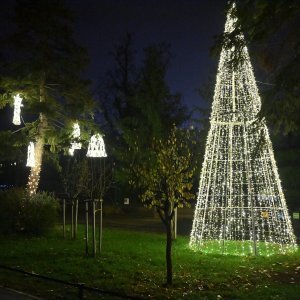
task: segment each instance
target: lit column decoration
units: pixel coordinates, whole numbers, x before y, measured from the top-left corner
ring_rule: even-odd
[[[30,196],[34,195],[36,192],[39,182],[40,177],[39,175],[40,173],[41,161],[39,158],[40,156],[36,152],[36,148],[34,143],[30,141],[28,148],[27,161],[26,166],[30,167],[31,169],[27,186]]]
[[[234,51],[233,47],[227,45],[222,48],[218,69],[212,107],[210,131],[207,138],[205,155],[200,178],[198,196],[190,239],[190,248],[208,253],[232,254],[241,255],[256,254],[269,255],[276,253],[285,253],[295,251],[297,246],[280,181],[266,122],[256,117],[262,106],[249,56],[247,46],[243,47],[242,51]],[[235,16],[235,3],[228,12],[225,28],[225,33],[231,33],[234,29],[237,20]],[[241,33],[235,37],[243,42],[244,37]],[[231,59],[235,57],[235,64]]]
[[[107,157],[107,154],[106,154],[104,141],[102,135],[98,134],[93,135],[90,140],[87,153],[86,156],[89,157]]]
[[[26,166],[30,167],[30,174],[28,180],[27,189],[29,193],[30,196],[33,196],[36,192],[39,184],[41,167],[42,157],[42,153],[40,149],[42,149],[41,145],[43,141],[39,140],[35,143],[31,142],[30,143],[28,147],[28,155],[27,162]]]
[[[30,142],[28,146],[27,159],[27,161],[26,166],[31,167],[35,167],[35,152],[34,143],[32,142]]]
[[[72,138],[75,139],[79,139],[80,137],[80,128],[78,123],[74,123],[73,126]],[[72,156],[74,155],[74,151],[77,149],[81,149],[82,145],[81,143],[77,142],[73,142],[75,141],[71,142],[71,146],[69,150],[69,154]]]
[[[20,117],[22,104],[22,99],[19,94],[18,94],[14,96],[14,106],[13,123],[15,125],[20,125],[21,123],[21,119]]]

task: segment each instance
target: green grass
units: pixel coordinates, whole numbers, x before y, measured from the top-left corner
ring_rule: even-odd
[[[65,240],[61,237],[61,231],[56,231],[46,238],[1,238],[0,243],[0,264],[12,267],[17,267],[27,271],[74,282],[83,282],[89,286],[115,291],[129,295],[157,299],[298,299],[300,292],[300,251],[287,255],[260,256],[256,257],[246,255],[242,257],[227,255],[206,254],[190,250],[188,246],[188,237],[179,236],[173,245],[173,258],[174,286],[170,288],[164,287],[165,277],[165,235],[158,234],[107,229],[104,230],[102,252],[95,258],[85,256],[85,243],[83,237],[83,227],[80,227],[77,241]],[[0,269],[0,284],[25,291],[49,299],[76,299],[76,291],[65,287],[9,272]],[[89,300],[93,295],[88,295]]]
[[[240,241],[228,240],[224,241],[220,240],[221,241],[213,240],[207,240],[202,243],[200,247],[194,247],[196,251],[200,251],[204,253],[217,254],[247,256],[254,255],[255,252],[253,242],[251,241]],[[298,248],[293,245],[288,244],[286,245],[281,245],[274,243],[263,242],[257,241],[256,244],[256,251],[257,255],[268,256],[276,254],[286,254],[296,252]]]

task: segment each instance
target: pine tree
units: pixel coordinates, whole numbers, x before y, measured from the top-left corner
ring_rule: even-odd
[[[88,82],[81,79],[80,74],[87,62],[87,57],[84,49],[79,46],[74,40],[71,28],[73,20],[72,16],[61,0],[17,0],[16,4],[14,21],[16,26],[16,31],[9,39],[6,48],[9,53],[6,64],[2,69],[6,72],[1,80],[2,96],[2,104],[10,101],[18,92],[24,100],[23,114],[25,122],[25,128],[29,140],[35,142],[35,166],[31,167],[28,183],[29,194],[34,194],[38,187],[43,155],[48,144],[51,151],[59,151],[64,147],[68,147],[73,123],[76,119],[81,120],[81,124],[85,124],[85,118],[92,112],[94,105],[88,90]]]
[[[169,56],[168,46],[164,45],[152,45],[144,49],[144,58],[142,66],[139,68],[135,66],[134,53],[131,37],[128,35],[123,44],[116,49],[114,53],[115,63],[115,71],[110,73],[110,81],[108,93],[110,97],[105,104],[106,109],[106,118],[113,129],[114,135],[112,143],[116,160],[115,176],[118,182],[125,185],[121,190],[127,193],[128,183],[132,180],[136,180],[136,175],[133,169],[139,164],[151,159],[151,152],[149,151],[153,138],[158,138],[167,137],[171,131],[173,124],[180,125],[188,119],[187,109],[182,103],[180,95],[171,92],[166,82],[166,73],[168,68]],[[110,107],[107,103],[111,103]]]
[[[231,253],[242,255],[251,253],[258,254],[271,254],[275,252],[284,253],[295,249],[296,244],[280,180],[266,123],[258,117],[261,106],[261,102],[258,92],[247,48],[245,45],[237,52],[233,45],[237,43],[244,43],[244,37],[239,30],[234,30],[237,23],[236,8],[233,3],[228,13],[225,29],[226,42],[221,53],[212,107],[210,130],[207,137],[206,150],[200,180],[198,197],[190,240],[190,247],[206,252]]]

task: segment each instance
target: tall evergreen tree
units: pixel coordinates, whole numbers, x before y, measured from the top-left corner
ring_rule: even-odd
[[[16,0],[14,21],[16,26],[16,31],[10,36],[6,45],[6,54],[7,60],[2,69],[1,85],[2,91],[1,104],[11,103],[13,96],[19,93],[24,100],[24,108],[25,130],[30,140],[35,141],[35,166],[31,168],[28,183],[29,193],[34,194],[38,187],[43,154],[46,149],[57,151],[68,146],[73,121],[78,120],[83,125],[87,116],[93,112],[94,104],[88,89],[88,82],[80,77],[81,72],[88,62],[85,50],[77,44],[73,36],[72,29],[73,16],[61,0]],[[51,146],[45,148],[45,144]]]
[[[114,154],[117,160],[116,171],[117,180],[126,184],[135,178],[133,168],[143,160],[151,161],[151,154],[149,151],[153,138],[162,138],[168,136],[174,124],[180,126],[188,119],[187,108],[181,103],[181,98],[179,94],[172,94],[166,82],[166,74],[168,67],[170,55],[167,46],[163,45],[151,45],[144,50],[144,58],[142,66],[138,69],[134,63],[134,53],[131,40],[128,35],[124,44],[115,50],[115,59],[116,65],[115,72],[110,73],[111,77],[110,91],[114,96],[107,102],[112,104],[110,113],[107,118],[114,129],[117,137],[114,143]]]

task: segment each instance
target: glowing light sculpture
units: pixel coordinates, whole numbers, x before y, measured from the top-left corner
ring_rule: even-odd
[[[80,137],[80,128],[78,123],[74,123],[73,126],[72,138],[75,139],[81,138]],[[71,146],[69,150],[69,154],[72,156],[74,155],[74,151],[77,149],[81,149],[82,145],[81,143],[77,142],[73,142],[72,141]]]
[[[28,147],[28,155],[27,162],[26,166],[29,166],[31,168],[28,180],[27,189],[29,193],[30,197],[36,194],[39,183],[40,177],[41,168],[42,160],[42,148],[43,142],[40,138],[36,143],[30,142],[29,146]]]
[[[205,155],[201,172],[198,196],[190,239],[190,248],[208,253],[232,254],[239,255],[259,254],[268,255],[275,253],[285,253],[296,250],[296,242],[281,185],[270,138],[265,121],[257,119],[257,115],[261,107],[261,102],[247,48],[243,47],[242,51],[236,54],[233,48],[228,45],[222,48],[219,64],[212,107],[210,130],[207,137]],[[228,13],[225,29],[225,33],[232,33],[237,20],[235,16],[235,5],[234,3]],[[233,55],[238,55],[236,65],[232,62]],[[243,40],[244,36],[240,34],[236,38]]]
[[[21,111],[22,103],[22,99],[19,94],[18,94],[14,96],[14,108],[13,121],[12,121],[14,125],[21,125],[21,117],[20,119]]]
[[[86,156],[89,157],[107,157],[107,154],[106,154],[104,141],[102,135],[98,134],[93,135],[90,140],[87,153]]]
[[[35,150],[34,143],[32,142],[30,142],[28,146],[27,159],[27,161],[26,166],[31,167],[35,167]]]

